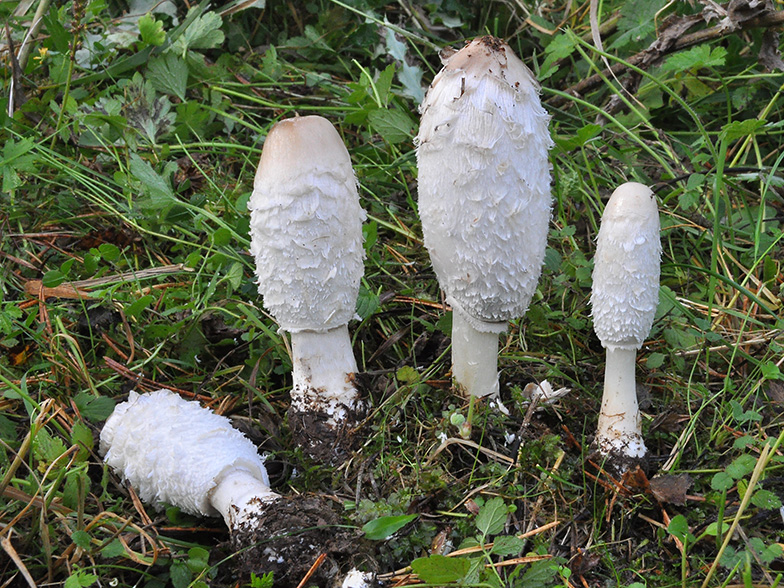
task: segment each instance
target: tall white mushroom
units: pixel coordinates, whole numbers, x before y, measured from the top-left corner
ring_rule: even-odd
[[[660,223],[655,195],[646,185],[630,182],[619,186],[613,193],[602,216],[594,262],[591,302],[595,332],[606,350],[606,364],[604,390],[595,443],[601,453],[607,455],[618,469],[626,469],[631,462],[641,460],[647,452],[641,433],[641,423],[636,393],[635,370],[636,353],[650,332],[658,302],[661,252]]]
[[[509,320],[524,315],[536,289],[544,257],[551,207],[550,176],[547,151],[553,145],[548,130],[549,117],[539,101],[539,86],[532,73],[503,41],[486,35],[471,42],[447,59],[444,67],[434,79],[423,103],[417,153],[419,172],[419,210],[426,244],[440,285],[453,309],[452,346],[453,375],[459,387],[472,396],[496,394],[499,389],[497,367],[498,335],[505,330]]]
[[[244,576],[254,573],[275,572],[275,586],[296,586],[322,552],[339,559],[355,556],[359,550],[356,542],[358,533],[340,526],[341,520],[329,499],[307,496],[284,497],[271,490],[263,459],[258,454],[255,446],[241,433],[232,427],[229,419],[201,407],[197,402],[184,400],[167,389],[142,395],[131,392],[128,401],[118,405],[101,432],[100,448],[106,463],[118,472],[123,479],[133,485],[141,499],[158,507],[164,503],[173,505],[190,514],[206,516],[222,515],[231,532],[235,571]],[[347,578],[351,586],[370,586],[372,575],[352,570]],[[334,581],[339,565],[324,565],[315,581],[325,584]]]
[[[327,447],[339,432],[356,421],[356,413],[363,408],[353,379],[357,368],[346,324],[354,317],[359,285],[363,272],[362,223],[366,216],[359,203],[356,180],[349,155],[341,138],[330,122],[320,116],[306,116],[281,121],[272,128],[265,141],[249,205],[251,212],[251,253],[255,257],[258,288],[266,307],[291,337],[293,376],[289,422],[297,440],[310,455],[325,457],[320,451],[310,451],[327,437]]]

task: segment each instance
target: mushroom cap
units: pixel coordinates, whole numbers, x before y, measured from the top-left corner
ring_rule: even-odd
[[[602,216],[594,262],[591,302],[594,329],[604,348],[617,349],[639,349],[650,332],[658,303],[661,251],[660,224],[656,198],[652,190],[643,184],[631,182],[619,186],[613,193]]]
[[[503,41],[488,36],[476,39],[447,59],[445,66],[434,79],[423,103],[417,153],[419,172],[419,209],[425,240],[438,280],[450,303],[468,316],[472,326],[481,330],[504,330],[496,324],[524,314],[535,291],[544,257],[551,208],[550,175],[547,150],[553,145],[548,130],[549,116],[541,105],[538,94],[539,87],[531,72]]]
[[[209,493],[230,470],[243,469],[269,487],[269,480],[263,461],[253,443],[231,425],[229,419],[201,407],[198,402],[186,401],[173,392],[163,389],[142,396],[132,390],[127,401],[118,405],[107,421],[101,433],[100,450],[106,463],[132,484],[143,501],[156,505],[166,503],[177,506],[187,513],[214,516],[219,514],[210,503]]]
[[[359,203],[356,180],[348,152],[340,136],[331,123],[318,115],[283,120],[272,128],[266,138],[257,170],[249,206],[251,213],[251,253],[255,259],[259,293],[263,296],[265,305],[283,329],[293,332],[305,330],[324,331],[346,324],[354,317],[359,285],[363,272],[362,223],[367,216]]]

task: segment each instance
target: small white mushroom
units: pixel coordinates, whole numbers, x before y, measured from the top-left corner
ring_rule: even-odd
[[[205,516],[221,515],[229,528],[237,529],[280,496],[271,491],[265,466],[254,445],[241,433],[232,427],[229,419],[202,408],[198,403],[185,401],[176,394],[164,389],[143,396],[131,391],[128,401],[117,406],[101,432],[100,449],[106,463],[119,472],[122,478],[133,485],[141,499],[156,506],[171,504],[190,514]]]
[[[358,531],[342,528],[332,500],[308,495],[285,497],[271,491],[263,459],[258,454],[255,446],[241,433],[232,427],[228,418],[216,414],[167,390],[158,391],[142,395],[131,392],[128,401],[118,405],[101,432],[100,449],[106,463],[135,488],[141,500],[159,507],[163,504],[173,505],[190,514],[208,516],[221,515],[231,531],[231,544],[236,554],[232,559],[238,574],[274,572],[276,586],[296,586],[305,572],[321,553],[329,553],[330,557],[339,559],[345,556],[345,552],[335,551],[325,538],[341,537],[335,543],[354,545]],[[334,561],[321,567],[316,583],[339,583],[340,564]],[[350,570],[347,580],[350,586],[374,586],[372,574]]]
[[[314,415],[329,428],[338,428],[351,420],[351,415],[362,406],[354,381],[357,366],[346,325],[354,317],[359,285],[363,272],[362,223],[366,216],[359,203],[356,180],[349,155],[341,138],[330,122],[320,116],[306,116],[281,121],[272,128],[265,141],[249,205],[251,212],[251,253],[255,257],[258,288],[266,306],[284,330],[291,334],[293,370],[293,383],[290,422],[302,414]]]
[[[544,257],[551,207],[550,176],[547,151],[553,145],[548,130],[549,117],[539,101],[539,86],[532,73],[502,40],[487,36],[476,39],[450,57],[432,83],[423,104],[417,151],[419,171],[419,210],[426,245],[440,285],[453,309],[452,348],[453,375],[459,387],[472,396],[496,395],[499,388],[497,368],[498,334],[506,329],[508,320],[524,315],[536,289]]]
[[[641,433],[641,423],[636,393],[635,370],[636,353],[650,332],[658,302],[661,252],[660,223],[655,195],[647,186],[634,182],[622,184],[613,192],[602,217],[594,263],[591,303],[595,331],[606,351],[605,379],[602,403],[595,443],[601,453],[620,464],[622,470],[630,460],[640,460],[646,455],[646,449]]]

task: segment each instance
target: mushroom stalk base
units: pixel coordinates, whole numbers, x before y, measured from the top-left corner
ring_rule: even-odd
[[[210,503],[222,516],[227,526],[233,530],[248,522],[260,514],[269,503],[278,499],[281,496],[273,492],[266,484],[259,480],[248,471],[244,469],[233,469],[223,476],[214,488],[210,492]]]
[[[458,387],[462,389],[466,395],[481,397],[492,395],[498,396],[499,384],[497,367],[498,357],[498,331],[488,332],[477,330],[457,308],[453,308],[452,343],[452,354],[453,376]]]
[[[635,369],[636,349],[607,348],[604,390],[595,443],[602,454],[623,456],[627,458],[642,459],[647,452],[641,433],[641,424],[636,392]]]
[[[297,411],[319,413],[327,415],[327,424],[336,427],[347,418],[350,412],[360,408],[359,394],[355,386],[354,379],[357,367],[350,340],[347,325],[342,326],[322,332],[310,331],[291,332],[293,370],[292,409]]]

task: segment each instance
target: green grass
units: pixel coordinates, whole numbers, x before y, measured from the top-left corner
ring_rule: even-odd
[[[122,21],[125,3],[71,2],[49,8],[17,86],[12,116],[8,114],[12,74],[4,73],[0,211],[0,540],[0,585],[25,585],[24,573],[38,584],[149,586],[202,586],[214,579],[227,535],[219,522],[141,506],[100,460],[97,443],[102,422],[129,391],[169,387],[237,419],[271,457],[269,464],[276,491],[332,493],[345,505],[348,523],[359,527],[380,517],[417,513],[418,518],[371,548],[386,579],[411,564],[427,580],[429,564],[463,585],[502,586],[684,586],[775,585],[783,573],[782,472],[784,203],[781,71],[767,72],[756,62],[765,31],[753,28],[680,50],[644,68],[630,65],[639,86],[628,95],[610,74],[577,97],[567,90],[611,63],[625,63],[650,44],[667,16],[690,15],[702,7],[680,2],[605,2],[601,7],[605,53],[591,46],[587,11],[569,3],[316,1],[249,8],[219,17],[220,6]],[[554,210],[543,277],[526,317],[511,322],[501,346],[501,394],[509,416],[480,402],[470,443],[456,438],[469,403],[449,388],[448,314],[423,245],[416,209],[416,96],[440,68],[437,49],[486,33],[503,36],[542,80],[542,98],[551,113]],[[361,371],[369,373],[371,412],[364,444],[339,471],[307,463],[291,446],[286,421],[291,360],[254,284],[246,207],[264,137],[275,121],[297,114],[321,114],[337,125],[349,148],[361,187],[367,260],[352,336]],[[629,179],[653,186],[659,198],[664,249],[660,303],[652,333],[638,358],[638,379],[645,391],[643,431],[659,482],[635,478],[616,483],[585,461],[598,414],[605,354],[593,332],[589,306],[592,261],[601,213],[612,189]],[[546,379],[572,393],[526,417],[525,384]],[[16,2],[0,6],[17,50],[31,25],[34,9],[15,17]],[[446,563],[428,557],[434,542],[475,549]],[[551,523],[551,528],[518,541],[510,538]]]

